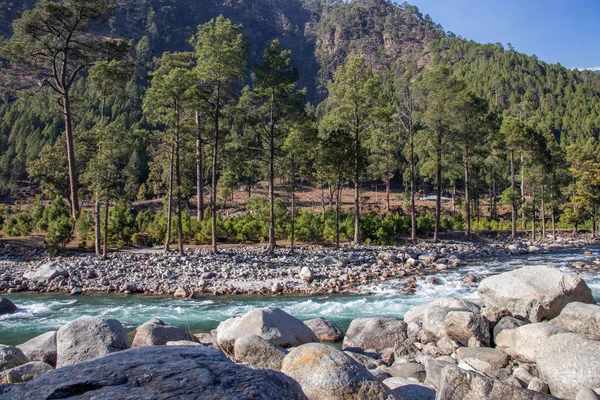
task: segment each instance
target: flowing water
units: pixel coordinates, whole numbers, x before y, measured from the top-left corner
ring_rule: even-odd
[[[10,315],[0,316],[0,343],[10,345],[19,344],[49,330],[56,330],[62,325],[81,316],[113,317],[122,322],[129,331],[154,317],[158,317],[169,323],[193,332],[207,332],[216,327],[222,321],[232,316],[241,315],[254,308],[274,305],[303,320],[319,317],[330,319],[345,329],[353,318],[379,316],[402,318],[407,309],[443,296],[476,297],[477,284],[462,284],[460,278],[469,273],[479,276],[501,273],[524,265],[551,265],[570,272],[569,265],[576,261],[588,262],[600,256],[600,249],[591,249],[592,255],[584,255],[584,249],[551,254],[538,254],[479,262],[455,269],[440,272],[435,275],[441,283],[436,285],[420,279],[415,295],[400,294],[398,281],[387,281],[375,286],[364,287],[372,295],[274,296],[255,296],[243,295],[227,297],[204,297],[193,299],[175,299],[168,297],[133,295],[91,295],[72,297],[65,295],[13,294],[6,296],[20,307],[19,311]],[[596,299],[600,301],[600,275],[583,272],[582,277],[590,287]]]

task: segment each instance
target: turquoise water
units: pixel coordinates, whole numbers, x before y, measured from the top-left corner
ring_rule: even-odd
[[[345,329],[352,319],[360,317],[381,316],[401,318],[407,310],[414,306],[442,296],[476,297],[477,284],[464,284],[459,281],[468,273],[480,276],[500,273],[522,265],[552,265],[571,272],[569,265],[575,261],[588,261],[600,257],[600,250],[592,250],[593,255],[583,255],[584,249],[556,254],[539,254],[503,259],[491,259],[456,269],[441,272],[435,275],[442,284],[429,284],[426,279],[420,280],[415,295],[407,295],[399,292],[401,282],[395,281],[382,282],[378,285],[363,288],[372,295],[333,296],[242,296],[205,297],[194,299],[175,299],[168,297],[133,295],[91,295],[72,297],[65,295],[12,294],[6,296],[20,307],[19,311],[10,315],[0,316],[0,343],[10,345],[19,344],[47,331],[57,329],[62,325],[81,316],[115,317],[130,331],[155,316],[166,322],[194,332],[206,332],[217,327],[220,322],[233,316],[242,315],[253,308],[274,305],[303,320],[319,317],[331,319]],[[581,277],[588,283],[597,299],[600,300],[600,276],[584,272]]]

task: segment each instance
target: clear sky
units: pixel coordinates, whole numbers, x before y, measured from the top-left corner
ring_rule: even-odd
[[[517,51],[531,55],[536,54],[539,59],[551,63],[559,63],[568,68],[600,68],[600,0],[408,0],[408,4],[415,4],[423,15],[429,14],[433,21],[442,25],[445,31],[450,31],[467,39],[483,43],[501,43],[506,47],[510,42]]]

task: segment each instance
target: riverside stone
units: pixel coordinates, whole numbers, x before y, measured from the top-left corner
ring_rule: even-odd
[[[283,359],[282,372],[298,382],[309,399],[314,400],[357,400],[400,399],[371,374],[367,369],[343,352],[326,345],[310,343],[295,348]]]
[[[573,332],[589,335],[600,336],[600,306],[593,304],[589,304],[574,302],[566,305],[561,312],[559,316],[551,320],[549,323],[560,326]]]
[[[336,324],[331,321],[321,318],[315,318],[304,322],[315,334],[320,341],[329,342],[338,342],[344,339],[344,333]]]
[[[547,341],[551,336],[568,332],[566,329],[545,322],[528,324],[515,329],[504,330],[498,334],[495,340],[497,348],[503,352],[509,355],[514,359],[521,362],[532,363],[536,362],[537,354],[541,349],[545,347]]]
[[[204,400],[269,400],[274,399],[307,400],[298,383],[278,372],[267,370],[256,370],[240,365],[235,364],[226,358],[222,352],[214,348],[201,346],[179,347],[154,346],[132,349],[112,354],[73,366],[58,369],[47,373],[25,384],[0,386],[0,400],[16,399],[43,400],[51,398],[56,399],[83,400],[88,399],[146,399],[163,400],[172,399],[191,400],[200,398]]]
[[[42,281],[50,281],[60,276],[65,277],[69,277],[69,273],[61,266],[54,262],[48,262],[43,264],[39,268],[34,271],[30,271],[24,274],[23,273],[23,277],[31,281],[37,282]]]
[[[56,335],[57,331],[50,331],[34,338],[16,347],[20,349],[30,361],[42,361],[54,367],[56,366],[57,354]]]
[[[261,309],[255,309],[250,311],[242,317],[229,319],[219,324],[217,331],[217,340],[218,344],[222,349],[231,353],[233,352],[234,344],[237,339],[248,334],[255,334],[276,345],[286,348],[300,345],[311,342],[318,342],[317,336],[304,323],[281,310],[275,307],[268,307]]]
[[[529,266],[486,278],[480,284],[478,291],[484,301],[486,306],[506,309],[514,316],[520,315],[533,322],[538,322],[558,316],[563,308],[570,302],[577,302],[596,304],[590,289],[581,278],[575,275],[567,274],[557,269],[544,266]]]
[[[100,356],[127,349],[129,346],[127,335],[121,323],[115,319],[109,319],[93,317],[82,317],[63,326],[57,331],[57,368],[75,364]]]
[[[563,333],[551,336],[539,350],[536,361],[540,378],[549,385],[551,394],[566,399],[573,399],[581,388],[600,388],[600,341],[596,338],[590,338],[583,335],[571,333]]]
[[[21,350],[14,346],[10,346],[0,345],[0,372],[3,371],[8,370],[26,363],[29,362],[27,358]]]
[[[444,331],[449,338],[466,345],[473,337],[485,345],[489,346],[490,342],[490,330],[488,320],[480,314],[467,311],[449,311],[444,320]]]
[[[168,325],[158,318],[154,318],[138,327],[135,331],[135,335],[131,347],[153,346],[160,345],[164,345],[168,342],[173,341],[189,341],[194,342],[198,340],[192,335],[177,327]]]
[[[32,361],[34,362],[29,362],[11,369],[0,372],[0,384],[23,383],[32,380],[45,373],[53,370],[53,368],[47,363],[40,361]]]
[[[532,391],[518,387],[496,380],[488,378],[476,372],[466,371],[454,366],[447,366],[443,369],[441,382],[436,399],[441,400],[472,400],[476,399],[497,400],[547,400],[556,398],[537,392]]]
[[[521,319],[516,318],[509,316],[507,316],[500,319],[493,329],[493,333],[494,341],[499,334],[504,330],[514,329],[524,325],[528,324],[528,322]]]
[[[480,347],[460,347],[456,352],[458,362],[468,359],[477,359],[488,363],[493,366],[497,368],[501,368],[505,367],[508,363],[508,358],[506,354],[499,350],[490,348]]]
[[[0,296],[0,315],[2,315],[11,314],[18,310],[18,308],[13,302],[6,298],[2,296]]]
[[[234,356],[237,361],[246,363],[255,368],[269,369],[276,370],[280,370],[283,359],[287,355],[287,351],[280,347],[275,345],[268,341],[257,335],[252,334],[236,339],[234,347]]]
[[[399,377],[390,377],[382,382],[403,400],[434,400],[436,397],[436,393],[434,389],[428,386],[415,381],[411,379],[407,379]]]
[[[388,348],[392,348],[405,341],[407,337],[406,331],[408,325],[403,321],[392,318],[378,318],[362,318],[354,319],[350,324],[343,342],[342,348],[347,349],[356,348],[365,350],[370,349],[381,352]]]

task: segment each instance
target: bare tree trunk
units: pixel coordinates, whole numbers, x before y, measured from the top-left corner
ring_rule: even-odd
[[[390,210],[391,212],[390,201],[391,183],[390,174],[386,174],[386,210],[389,214]]]
[[[545,187],[543,184],[541,187],[541,202],[540,217],[542,224],[542,239],[546,239],[546,225],[545,204]]]
[[[437,139],[438,143],[436,161],[436,184],[437,188],[436,199],[435,222],[435,228],[433,241],[436,243],[439,242],[440,219],[441,217],[441,204],[442,182],[442,168],[441,164],[442,160],[441,145],[442,140],[441,133],[438,133],[438,137]]]
[[[103,246],[102,259],[106,259],[107,255],[108,239],[108,225],[109,205],[109,201],[108,196],[105,201],[104,225],[104,231]]]
[[[553,208],[552,211],[551,215],[552,229],[552,233],[554,241],[558,240],[557,239],[556,229],[555,220],[555,213]]]
[[[596,204],[593,205],[592,220],[592,238],[596,239]]]
[[[324,185],[321,181],[321,201],[322,211],[324,215],[326,212],[325,202],[324,193]]]
[[[517,213],[515,201],[514,197],[515,189],[515,180],[514,157],[514,151],[512,148],[510,151],[510,157],[511,179],[511,209],[512,223],[511,227],[512,231],[512,240],[516,239],[517,235],[517,231],[516,227],[517,223]]]
[[[72,124],[72,116],[69,93],[66,90],[62,97],[63,103],[64,117],[65,129],[66,145],[68,168],[69,184],[71,208],[71,216],[74,225],[80,213],[80,208],[78,200],[78,183],[76,165],[75,160],[74,139]]]
[[[469,147],[465,143],[465,169],[464,174],[465,172],[465,207],[466,211],[465,226],[465,236],[467,240],[471,240],[471,215],[470,211],[471,203],[470,199],[469,180]]]
[[[292,160],[292,168],[291,191],[291,235],[290,252],[294,253],[295,247],[295,217],[296,213],[295,200],[295,173],[294,164]]]
[[[197,210],[197,221],[202,221],[204,214],[204,172],[203,157],[202,144],[201,131],[199,113],[196,109],[195,116],[197,133],[196,131],[196,172],[197,174],[196,189],[197,202],[196,206]]]
[[[335,247],[339,249],[339,219],[340,197],[340,186],[342,185],[338,182],[336,189],[335,211]]]
[[[354,244],[356,245],[360,244],[360,191],[359,184],[360,186],[359,177],[360,169],[359,160],[360,146],[359,129],[360,123],[357,117],[355,121],[354,156],[354,181],[355,185],[354,196],[355,225],[354,236]]]
[[[415,181],[415,174],[414,151],[414,130],[411,122],[409,129],[410,153],[410,194],[411,228],[411,239],[413,242],[416,241],[416,218],[415,195],[416,186]]]
[[[180,135],[179,116],[178,117],[175,142],[176,155],[175,153],[175,166],[176,188],[176,207],[177,219],[178,241],[178,248],[180,256],[184,256],[183,239],[182,223],[181,190],[181,184],[180,161]],[[179,111],[177,111],[178,115],[179,115]]]
[[[522,207],[525,203],[525,190],[524,171],[525,167],[524,160],[524,152],[525,151],[521,150],[521,201]],[[524,232],[526,229],[526,218],[524,209],[523,209],[521,214],[522,220],[522,228]]]
[[[217,97],[216,102],[214,124],[215,122],[214,130],[212,162],[211,181],[211,231],[212,249],[213,253],[217,253],[218,250],[217,245],[217,208],[216,204],[217,198],[217,177],[218,155],[219,133],[220,105],[220,83],[217,87]]]
[[[172,212],[173,195],[174,165],[174,154],[175,152],[174,143],[172,143],[171,146],[170,164],[169,175],[169,188],[168,197],[167,220],[167,229],[164,249],[165,253],[169,251],[169,246],[171,238]]]
[[[101,256],[101,241],[100,234],[101,236],[100,221],[100,202],[98,197],[98,193],[96,193],[95,205],[94,212],[95,237],[95,252],[96,256]]]
[[[453,187],[453,194],[452,205],[453,209],[452,212],[452,216],[455,217],[456,213],[456,197],[457,193],[456,186],[456,182],[454,182]]]
[[[535,205],[535,185],[533,185],[532,188],[532,211],[531,218],[532,216],[531,223],[531,227],[532,231],[531,235],[532,241],[536,241],[536,235],[535,218],[536,214]]]

